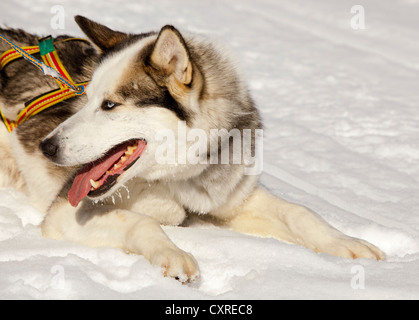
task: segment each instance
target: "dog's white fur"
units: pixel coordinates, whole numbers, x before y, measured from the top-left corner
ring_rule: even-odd
[[[18,167],[25,179],[27,189],[34,203],[42,210],[48,212],[42,225],[43,234],[48,237],[74,241],[92,246],[109,246],[144,255],[151,263],[163,267],[165,274],[186,281],[197,279],[199,272],[198,264],[192,256],[175,246],[162,230],[159,224],[180,225],[186,217],[185,206],[190,212],[207,213],[218,219],[219,224],[237,231],[265,237],[270,237],[302,245],[317,252],[323,252],[347,258],[361,257],[383,259],[384,255],[380,250],[365,241],[346,236],[332,227],[310,210],[278,198],[257,186],[257,176],[245,176],[239,171],[228,178],[233,182],[226,186],[223,177],[207,182],[202,175],[209,165],[186,165],[170,166],[157,163],[154,154],[160,142],[155,139],[157,131],[170,128],[176,135],[179,120],[174,113],[162,108],[139,108],[124,100],[124,107],[105,113],[100,107],[102,101],[109,99],[132,74],[131,68],[138,52],[146,45],[156,41],[157,35],[150,35],[107,58],[96,70],[87,91],[88,102],[83,109],[57,127],[48,137],[57,139],[62,152],[56,162],[60,165],[71,166],[95,161],[113,146],[133,138],[147,139],[147,150],[135,164],[118,178],[118,183],[99,201],[83,200],[77,208],[72,207],[65,198],[59,195],[63,183],[61,177],[51,175],[45,165],[45,159],[38,154],[28,155],[12,133],[9,138]],[[207,117],[197,117],[188,128],[198,127],[210,130],[212,120]],[[192,93],[188,97],[188,107],[199,109],[198,97]],[[207,108],[228,108],[222,100],[208,102]],[[10,148],[4,138],[7,133],[2,131],[0,143],[3,151]],[[185,65],[185,73],[177,75],[177,79],[186,79],[189,66]],[[115,192],[121,196],[112,199],[108,196]]]

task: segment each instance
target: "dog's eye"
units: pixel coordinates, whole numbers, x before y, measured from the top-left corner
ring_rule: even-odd
[[[110,110],[114,108],[120,104],[107,100],[106,100],[102,103],[101,108],[101,109],[106,110]]]

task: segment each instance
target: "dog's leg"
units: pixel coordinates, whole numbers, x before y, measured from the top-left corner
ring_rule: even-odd
[[[322,252],[347,258],[363,258],[384,259],[385,255],[375,246],[365,241],[347,236],[331,226],[320,217],[308,209],[298,205],[287,202],[274,196],[261,188],[257,188],[243,204],[236,210],[232,219],[227,221],[227,225],[233,229],[240,232],[268,237],[271,237],[291,243],[299,244],[318,252]]]
[[[104,207],[96,208],[92,205],[78,205],[82,208],[72,208],[67,201],[62,200],[58,203],[54,204],[43,223],[41,232],[47,237],[72,241],[94,247],[118,247],[126,251],[142,255],[154,265],[161,266],[165,275],[173,277],[183,282],[195,281],[199,275],[199,271],[196,260],[191,255],[181,250],[170,240],[161,228],[158,222],[151,217],[126,210],[122,210],[109,207],[106,211]]]

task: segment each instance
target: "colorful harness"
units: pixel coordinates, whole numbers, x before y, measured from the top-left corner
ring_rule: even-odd
[[[18,115],[17,120],[13,121],[6,118],[0,109],[0,115],[2,120],[9,132],[11,132],[20,124],[36,114],[61,102],[68,99],[85,94],[85,88],[88,83],[88,81],[75,84],[67,71],[63,65],[53,45],[53,38],[50,36],[39,39],[39,46],[18,47],[0,35],[0,38],[14,47],[0,55],[0,71],[8,64],[15,59],[23,57],[39,68],[44,74],[52,77],[57,81],[59,88],[45,93],[26,102],[25,107]],[[88,41],[80,38],[69,38],[58,42],[75,41]],[[30,55],[40,52],[43,62],[42,63]]]

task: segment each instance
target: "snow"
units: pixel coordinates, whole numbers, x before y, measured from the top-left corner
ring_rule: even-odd
[[[71,243],[42,238],[39,226],[43,214],[32,207],[24,195],[9,189],[0,189],[0,298],[59,299],[311,299],[419,299],[419,293],[419,114],[418,110],[419,56],[419,0],[367,1],[299,0],[223,1],[219,0],[87,1],[75,0],[58,3],[64,11],[65,30],[52,30],[50,22],[57,12],[56,0],[12,0],[1,5],[0,20],[3,24],[45,34],[69,34],[83,36],[71,18],[76,14],[82,14],[122,31],[142,31],[157,30],[165,24],[173,24],[181,29],[205,34],[229,45],[240,63],[265,122],[262,184],[276,195],[311,208],[343,232],[370,241],[386,252],[387,261],[348,260],[312,252],[299,246],[240,234],[195,221],[188,227],[164,227],[168,234],[178,246],[194,255],[202,269],[199,283],[184,286],[175,280],[162,277],[159,268],[152,266],[141,256],[129,255],[112,248],[94,249]],[[365,8],[365,29],[353,30],[351,8],[357,4]]]

